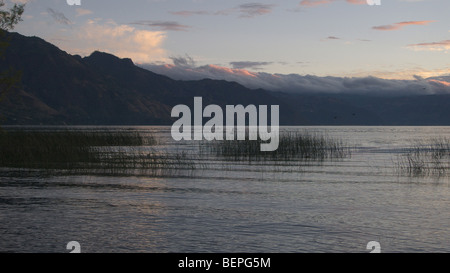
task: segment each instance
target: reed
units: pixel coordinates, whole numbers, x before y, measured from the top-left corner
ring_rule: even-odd
[[[317,161],[344,158],[351,155],[350,149],[341,141],[324,136],[305,133],[285,133],[280,136],[278,150],[271,152],[260,152],[261,140],[255,141],[246,140],[242,141],[217,141],[200,144],[200,154],[195,151],[166,151],[158,147],[155,138],[151,135],[144,135],[136,131],[32,131],[16,130],[16,131],[0,131],[0,167],[31,169],[43,169],[52,172],[63,172],[67,174],[99,174],[122,175],[145,174],[153,176],[161,176],[174,175],[180,172],[209,168],[211,160],[220,162],[231,160],[245,164],[246,160],[250,163],[258,161],[262,164],[269,164],[283,168],[298,165],[298,161]]]
[[[23,130],[7,131],[0,131],[0,167],[25,168],[63,169],[92,168],[108,164],[108,155],[114,154],[117,162],[128,163],[138,159],[138,157],[132,147],[137,147],[145,145],[152,145],[156,144],[155,139],[151,136],[142,137],[138,132],[132,132],[102,131],[98,132],[72,131],[27,131]],[[119,147],[130,147],[129,152],[121,151],[117,151]]]
[[[351,155],[351,150],[340,140],[335,139],[322,135],[317,135],[306,133],[294,132],[289,132],[280,135],[278,149],[271,152],[264,152],[260,150],[260,144],[262,143],[261,139],[253,141],[248,139],[239,141],[219,141],[203,144],[201,147],[202,154],[207,154],[219,156],[235,160],[280,160],[284,161],[299,160],[319,160],[345,158]]]
[[[450,169],[450,139],[444,138],[436,138],[425,144],[422,142],[416,142],[405,154],[398,158],[396,169],[398,173],[413,176],[448,176]]]

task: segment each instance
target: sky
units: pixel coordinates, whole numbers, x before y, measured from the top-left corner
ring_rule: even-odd
[[[103,0],[81,0],[81,5],[69,5],[66,0],[6,0],[6,4],[17,3],[26,3],[23,19],[13,30],[27,36],[38,36],[71,54],[87,56],[96,50],[110,53],[123,58],[131,58],[135,64],[180,79],[184,79],[215,75],[219,78],[226,74],[242,79],[263,78],[271,81],[308,75],[310,81],[317,78],[332,77],[375,77],[380,80],[414,81],[435,76],[434,82],[449,87],[450,65],[450,0],[381,0],[381,5],[368,5],[366,0],[243,0],[137,0],[133,1]]]

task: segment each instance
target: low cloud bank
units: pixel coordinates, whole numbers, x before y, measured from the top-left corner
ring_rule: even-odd
[[[430,78],[423,78],[416,75],[414,80],[401,80],[383,79],[375,77],[322,77],[310,75],[288,74],[273,74],[262,72],[252,72],[244,69],[223,67],[214,65],[196,66],[185,63],[183,65],[167,64],[144,64],[140,66],[155,73],[164,75],[177,80],[193,80],[210,79],[232,81],[237,82],[249,88],[256,89],[260,88],[272,91],[279,91],[295,93],[318,93],[349,94],[358,94],[388,96],[419,95],[428,94],[450,94],[450,76],[445,76]]]

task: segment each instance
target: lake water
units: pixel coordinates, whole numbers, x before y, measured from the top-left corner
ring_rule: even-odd
[[[68,241],[80,242],[82,252],[277,252],[370,252],[366,248],[368,241],[380,242],[382,252],[450,252],[450,184],[448,175],[424,175],[418,176],[399,173],[396,163],[406,150],[418,140],[426,142],[435,137],[450,136],[450,127],[283,127],[283,130],[312,132],[344,140],[352,149],[351,156],[340,159],[291,163],[286,165],[263,162],[234,161],[211,157],[204,159],[199,168],[154,176],[146,173],[125,175],[87,174],[53,174],[34,170],[0,169],[0,252],[69,252],[66,248]],[[113,129],[120,130],[124,129],[150,133],[158,138],[160,143],[155,149],[170,151],[185,151],[192,156],[198,154],[196,143],[176,143],[170,137],[170,127],[118,127]],[[89,130],[90,127],[74,127]]]

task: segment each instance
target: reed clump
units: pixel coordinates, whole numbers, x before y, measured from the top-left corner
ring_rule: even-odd
[[[277,150],[268,152],[261,151],[261,143],[263,143],[260,139],[256,140],[219,141],[211,142],[210,144],[202,145],[202,152],[235,160],[281,160],[285,161],[298,160],[314,160],[339,159],[347,157],[351,155],[351,149],[345,145],[343,141],[331,138],[323,135],[319,135],[297,132],[288,132],[280,135],[279,140],[279,145]]]
[[[156,145],[156,139],[152,136],[142,136],[139,132],[103,131],[27,131],[23,130],[9,131],[0,131],[0,167],[21,168],[54,169],[92,169],[99,168],[103,169],[107,168],[112,169],[127,169],[132,166],[151,167],[165,167],[170,161],[162,156],[149,156],[149,153],[144,157],[140,151],[140,147]]]
[[[450,139],[446,138],[436,138],[425,144],[421,142],[417,142],[412,148],[398,159],[396,170],[397,169],[400,174],[406,174],[412,176],[445,176],[449,174],[450,168]]]

